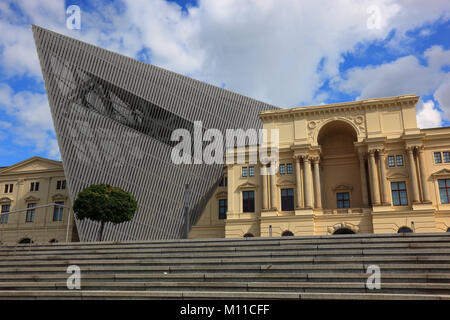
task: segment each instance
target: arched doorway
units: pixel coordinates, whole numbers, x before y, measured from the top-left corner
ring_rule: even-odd
[[[348,234],[355,234],[355,232],[349,228],[348,228],[342,227],[344,228],[340,228],[335,231],[334,231],[333,235]]]
[[[363,207],[361,182],[360,165],[357,151],[354,144],[357,140],[357,134],[352,125],[342,120],[334,120],[324,125],[320,130],[317,137],[317,141],[321,148],[321,176],[322,198],[324,209],[331,209],[359,208]]]
[[[411,229],[408,227],[404,226],[399,228],[397,233],[411,233],[413,232],[412,229]]]
[[[291,231],[287,230],[288,231],[284,231],[282,234],[282,236],[294,236],[294,235]]]

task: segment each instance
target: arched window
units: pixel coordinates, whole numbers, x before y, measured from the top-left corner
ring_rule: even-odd
[[[55,239],[52,239],[48,242],[51,243],[56,243],[59,242]]]
[[[404,226],[398,229],[398,233],[410,233],[414,232],[408,227]]]
[[[288,231],[284,231],[282,234],[282,236],[294,236],[294,235],[291,231],[287,230]]]
[[[355,234],[355,232],[349,228],[347,228],[343,227],[345,228],[340,228],[334,231],[333,234],[333,235],[346,234]]]
[[[24,238],[18,242],[20,243],[18,244],[26,244],[33,243],[31,239],[29,238]]]
[[[246,238],[249,237],[253,237],[255,236],[251,233],[248,233],[244,234],[245,239]]]

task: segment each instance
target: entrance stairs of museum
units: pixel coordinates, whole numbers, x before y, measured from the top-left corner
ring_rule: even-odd
[[[7,299],[321,299],[450,299],[450,233],[438,233],[416,234],[408,233],[391,235],[345,235],[298,237],[148,241],[118,242],[100,242],[12,245],[0,245],[0,299]],[[369,289],[366,282],[372,274],[366,270],[375,270],[374,265],[380,268],[380,289]],[[69,284],[77,285],[72,281],[75,275],[67,272],[68,267],[74,265],[80,268],[80,289],[68,290],[67,279],[71,276]],[[376,281],[368,281],[372,285],[376,285]]]

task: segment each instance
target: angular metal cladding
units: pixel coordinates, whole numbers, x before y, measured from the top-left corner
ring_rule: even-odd
[[[184,128],[193,133],[194,121],[202,121],[204,129],[211,128],[219,129],[224,133],[226,129],[261,128],[258,113],[279,108],[190,78],[68,37],[34,25],[32,29],[44,79],[50,107],[71,198],[73,202],[79,191],[92,184],[107,183],[121,188],[132,193],[138,202],[138,209],[132,221],[117,225],[107,224],[104,231],[104,240],[137,240],[181,238],[183,234],[184,185],[188,182],[191,186],[190,206],[191,210],[191,225],[196,222],[222,175],[222,164],[177,165],[171,162],[171,153],[174,143],[170,139],[173,129]],[[80,241],[96,241],[99,226],[96,222],[76,220]]]

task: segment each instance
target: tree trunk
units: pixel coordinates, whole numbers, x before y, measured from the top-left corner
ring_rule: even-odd
[[[102,220],[99,232],[98,241],[101,242],[102,240],[102,236],[104,227],[104,223]]]

